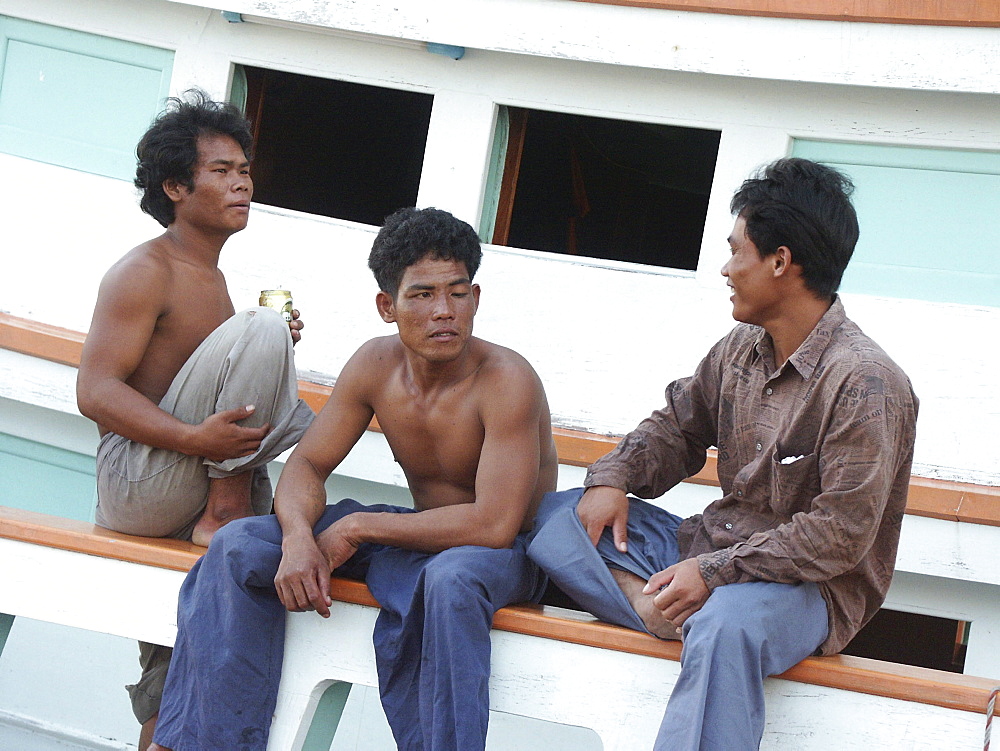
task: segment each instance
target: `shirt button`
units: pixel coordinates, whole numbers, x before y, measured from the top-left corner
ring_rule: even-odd
[[[733,528],[733,524],[731,523],[727,523],[724,525],[726,530],[730,530]]]
[[[762,451],[763,446],[762,445],[762,444],[758,442],[756,445],[756,449],[758,452]]]
[[[738,490],[736,493],[736,494],[738,497],[742,497],[743,496],[743,492],[742,490]]]
[[[773,394],[773,389],[769,387],[766,390],[766,394],[770,396],[771,395]]]

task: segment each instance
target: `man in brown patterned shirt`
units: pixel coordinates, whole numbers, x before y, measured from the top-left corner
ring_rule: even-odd
[[[741,324],[712,348],[693,376],[673,382],[666,388],[666,405],[638,425],[611,453],[590,466],[584,489],[549,494],[542,503],[529,553],[567,594],[602,619],[684,642],[680,676],[670,699],[654,748],[733,751],[758,748],[764,727],[763,677],[783,672],[809,654],[838,652],[881,606],[892,576],[910,473],[918,402],[904,372],[846,316],[836,291],[859,235],[849,180],[839,172],[807,160],[789,158],[775,162],[744,183],[730,204],[737,221],[729,239],[732,255],[721,271],[732,291],[733,315]],[[718,473],[723,497],[687,520],[626,494],[653,499],[700,470],[710,446],[718,447]]]

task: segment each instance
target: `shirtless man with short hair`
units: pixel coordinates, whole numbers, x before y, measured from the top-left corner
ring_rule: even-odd
[[[236,314],[218,260],[227,238],[246,227],[253,186],[248,170],[252,140],[247,120],[231,105],[209,101],[201,92],[190,92],[186,99],[172,99],[138,144],[136,186],[142,190],[141,207],[167,229],[160,235],[132,249],[105,274],[83,351],[77,383],[79,411],[97,423],[101,437],[97,460],[98,500],[96,523],[129,534],[172,537],[207,545],[215,531],[230,519],[270,512],[272,496],[265,464],[295,443],[313,418],[310,408],[298,399],[292,348],[303,327],[297,313],[288,325],[276,312],[255,307]],[[143,728],[139,748],[145,749],[151,738],[171,650],[162,646],[140,644],[143,677],[129,689],[135,714]]]
[[[397,325],[398,334],[369,341],[346,363],[328,402],[287,462],[275,495],[276,517],[237,520],[220,531],[183,586],[179,611],[179,633],[156,740],[160,747],[183,751],[212,748],[265,749],[280,673],[286,609],[329,615],[331,573],[364,579],[382,608],[373,634],[383,706],[399,748],[468,751],[484,748],[488,716],[489,634],[494,612],[507,604],[540,599],[546,580],[525,555],[526,534],[541,497],[556,486],[557,459],[543,386],[531,366],[516,352],[471,336],[481,290],[472,281],[482,254],[474,229],[443,211],[405,209],[388,218],[375,241],[369,263],[380,285],[375,304],[383,320]],[[324,482],[364,433],[374,415],[406,477],[416,507],[364,506],[350,499],[327,507]]]

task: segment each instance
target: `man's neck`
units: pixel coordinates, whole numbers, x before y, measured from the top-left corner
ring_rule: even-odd
[[[404,357],[406,377],[411,387],[422,396],[427,397],[443,391],[469,377],[478,367],[478,362],[471,352],[472,342],[469,342],[462,354],[455,360],[444,362],[432,362],[406,351]]]
[[[230,235],[208,234],[175,220],[167,229],[164,235],[174,250],[188,261],[200,265],[218,267],[219,260],[222,248]]]
[[[832,305],[832,300],[818,298],[811,294],[806,294],[799,299],[789,302],[781,315],[764,324],[764,328],[770,336],[774,345],[775,367],[780,368],[805,340],[813,330]]]

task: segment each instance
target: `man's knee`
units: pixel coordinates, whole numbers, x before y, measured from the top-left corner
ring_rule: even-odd
[[[237,519],[225,525],[214,534],[206,557],[218,561],[241,578],[255,574],[272,580],[281,556],[281,529],[276,517],[272,515]]]
[[[725,585],[715,589],[701,609],[689,617],[683,626],[685,644],[702,644],[711,649],[721,648],[726,645],[739,646],[744,649],[758,650],[767,637],[767,614],[757,607],[751,593],[737,589],[741,585]]]
[[[765,664],[795,662],[814,651],[826,636],[826,608],[817,587],[811,584],[790,585],[767,582],[749,582],[722,586],[715,589],[701,610],[690,616],[684,625],[684,638],[687,646],[702,645],[710,649],[738,648],[744,652],[760,655]]]
[[[275,348],[284,348],[290,339],[290,330],[288,324],[280,313],[268,308],[252,308],[244,312],[247,317],[246,326],[252,333],[255,338]]]
[[[477,554],[487,552],[480,548],[462,547],[449,549],[435,555],[426,565],[423,572],[423,585],[425,608],[441,608],[466,607],[472,604],[474,600],[488,596],[485,583],[479,572],[479,566],[483,562]]]

